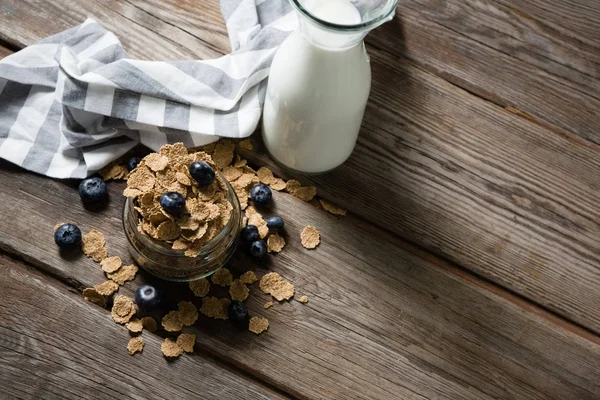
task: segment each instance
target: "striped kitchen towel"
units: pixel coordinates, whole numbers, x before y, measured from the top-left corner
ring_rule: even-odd
[[[296,19],[287,0],[221,0],[221,6],[233,52],[215,60],[165,61],[142,61],[129,58],[116,36],[90,18],[81,25],[47,38],[12,55],[0,60],[0,157],[29,170],[55,178],[82,178],[92,174],[141,143],[156,151],[165,143],[183,142],[188,147],[204,145],[223,137],[238,138],[247,137],[255,130],[259,120],[271,61],[279,45],[296,26]]]

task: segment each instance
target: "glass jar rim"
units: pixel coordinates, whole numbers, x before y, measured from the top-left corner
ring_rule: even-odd
[[[382,23],[390,19],[390,15],[395,12],[399,0],[393,0],[390,4],[389,10],[374,18],[358,24],[346,25],[338,24],[323,20],[315,16],[308,10],[300,4],[300,0],[290,0],[290,1],[295,9],[314,23],[326,29],[342,33],[348,33],[357,32],[374,29],[375,28]]]
[[[153,250],[170,257],[181,257],[187,259],[191,257],[186,256],[184,250],[174,250],[163,245],[141,233],[138,239],[145,245],[153,248]],[[217,235],[208,241],[202,248],[200,253],[197,257],[211,253],[221,242],[228,234],[233,227],[234,219],[230,217],[228,222]],[[233,208],[232,212],[236,209],[236,205],[240,207],[239,199],[235,191],[227,179],[224,178],[220,172],[218,173],[227,186],[228,200],[231,204]],[[126,200],[124,207],[128,207],[130,215],[137,219],[138,217],[138,211],[134,209],[133,199],[129,197]],[[123,225],[127,223],[127,221],[123,221]]]

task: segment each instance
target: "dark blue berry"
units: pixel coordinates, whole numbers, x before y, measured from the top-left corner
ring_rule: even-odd
[[[272,193],[270,187],[264,184],[259,184],[254,186],[251,190],[250,195],[253,202],[259,205],[266,206],[271,202],[272,197]]]
[[[186,205],[185,198],[180,193],[176,192],[167,192],[161,196],[160,200],[160,204],[163,209],[168,213],[175,217],[179,217],[184,210]]]
[[[139,308],[146,309],[150,309],[154,308],[158,306],[162,300],[162,293],[163,292],[151,285],[143,285],[137,289],[135,296],[135,301]]]
[[[76,225],[72,224],[64,224],[55,230],[54,237],[55,242],[60,248],[71,249],[80,246],[82,237],[81,231]]]
[[[202,161],[197,161],[190,164],[189,171],[192,177],[201,185],[205,186],[209,185],[213,183],[215,179],[215,172],[211,166],[207,163]]]
[[[271,216],[266,219],[266,224],[270,231],[282,231],[284,227],[284,222],[282,218],[278,216]]]
[[[262,240],[257,240],[253,242],[252,242],[249,248],[250,255],[253,257],[257,259],[261,259],[265,257],[267,253],[267,247],[266,243]]]
[[[259,235],[258,228],[254,225],[248,225],[242,229],[240,234],[242,241],[248,244],[249,244],[259,239]]]
[[[80,197],[84,204],[95,204],[103,202],[108,199],[108,193],[106,184],[101,178],[97,177],[93,177],[82,180],[79,185],[78,189]]]
[[[228,316],[230,320],[236,324],[247,324],[249,321],[249,316],[248,311],[245,305],[241,302],[237,301],[232,301],[228,307]]]
[[[136,168],[139,163],[141,162],[142,158],[137,156],[134,156],[129,159],[127,163],[127,167],[128,171],[131,171]]]

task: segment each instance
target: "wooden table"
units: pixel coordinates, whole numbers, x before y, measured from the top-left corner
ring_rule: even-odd
[[[52,240],[53,224],[68,220],[106,233],[109,251],[128,258],[120,219],[122,183],[110,183],[111,203],[107,209],[95,214],[82,209],[73,183],[44,178],[3,163],[0,172],[0,398],[128,398],[495,399],[600,399],[600,2],[552,0],[401,0],[396,19],[373,32],[367,39],[375,79],[357,149],[344,166],[331,174],[299,180],[317,186],[319,195],[350,210],[340,219],[284,193],[275,193],[277,211],[285,217],[290,237],[285,251],[271,259],[268,269],[279,272],[311,299],[306,306],[294,301],[263,310],[266,299],[255,286],[248,304],[251,313],[268,317],[272,327],[263,335],[235,331],[227,322],[202,319],[195,328],[198,338],[195,354],[168,363],[160,353],[161,336],[145,333],[146,350],[131,358],[124,349],[129,338],[124,328],[112,322],[109,312],[82,299],[80,289],[104,281],[99,267],[88,258],[62,259]],[[213,58],[230,51],[217,0],[0,0],[0,58],[92,16],[115,33],[132,56],[145,59]],[[316,251],[307,251],[299,245],[299,232],[307,223],[318,227],[324,240]],[[252,139],[258,151],[244,154],[254,166],[273,165],[263,151],[258,134]],[[140,276],[119,290],[129,296],[147,278]]]

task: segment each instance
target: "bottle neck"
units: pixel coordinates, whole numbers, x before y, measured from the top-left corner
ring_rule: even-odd
[[[362,42],[364,38],[368,33],[368,30],[362,31],[355,31],[347,32],[340,30],[322,27],[316,24],[300,13],[297,13],[299,24],[298,29],[303,36],[313,45],[329,50],[339,51],[351,48]]]

